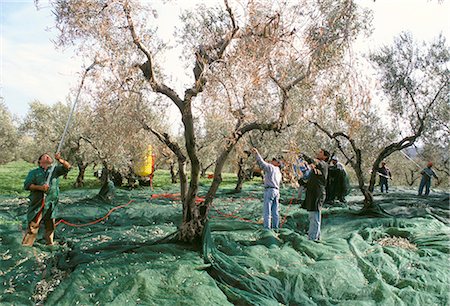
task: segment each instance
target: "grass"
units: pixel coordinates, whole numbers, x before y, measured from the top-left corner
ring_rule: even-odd
[[[0,166],[0,194],[26,195],[28,192],[23,189],[23,183],[29,171],[34,167],[33,164],[23,161],[15,161]]]
[[[23,189],[23,183],[29,171],[37,167],[36,165],[20,160],[8,163],[0,166],[0,194],[7,195],[17,195],[24,196],[28,195],[28,191]],[[172,186],[178,186],[178,184],[172,184],[169,170],[156,170],[153,183],[154,187],[162,188]],[[100,189],[100,182],[94,175],[94,171],[93,167],[87,167],[85,175],[85,185],[82,189]],[[66,179],[60,179],[60,187],[62,191],[75,189],[74,184],[78,175],[78,170],[75,166],[69,173]],[[222,176],[223,180],[221,184],[221,188],[228,189],[232,189],[235,187],[237,178],[235,174],[231,173],[223,173]],[[204,178],[200,178],[200,186],[210,186],[212,179]],[[259,178],[245,184],[255,184],[260,185],[261,181]]]
[[[0,166],[0,194],[19,195],[27,195],[29,192],[23,189],[23,183],[29,171],[37,167],[36,165],[25,161],[15,161]],[[73,185],[78,175],[78,168],[73,168],[69,173],[66,179],[60,179],[60,186],[61,190],[67,190],[74,189]],[[92,167],[87,169],[85,176],[85,189],[99,188],[100,184],[98,180],[94,175],[94,171]]]

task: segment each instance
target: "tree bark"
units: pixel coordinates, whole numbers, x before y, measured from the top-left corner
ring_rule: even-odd
[[[183,222],[180,228],[180,239],[183,241],[187,241],[196,243],[201,241],[201,239],[203,228],[203,219],[196,204],[196,200],[198,193],[200,174],[200,163],[197,155],[195,135],[194,123],[190,101],[185,102],[185,107],[182,112],[183,114],[182,119],[184,127],[184,131],[185,145],[190,162],[190,178],[189,185],[186,196],[183,203],[184,212],[183,213]]]
[[[74,184],[76,188],[80,188],[84,186],[84,182],[85,172],[88,165],[88,163],[84,163],[81,161],[77,162],[77,164],[79,171],[78,176],[77,176],[75,184]]]
[[[171,181],[173,184],[177,183],[177,177],[174,169],[175,167],[175,163],[171,162],[170,163],[170,167]]]
[[[244,168],[244,158],[242,157],[240,157],[238,163],[238,164],[237,183],[235,189],[234,188],[235,193],[240,193],[242,190],[243,184],[245,180],[246,176]]]

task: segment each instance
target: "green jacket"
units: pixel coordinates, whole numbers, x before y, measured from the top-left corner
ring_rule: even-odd
[[[55,218],[57,213],[57,206],[59,198],[59,177],[66,174],[69,170],[62,166],[63,165],[59,165],[54,168],[50,182],[50,188],[46,195],[45,200],[44,208],[42,212],[42,216],[46,214],[49,209],[51,212],[51,218]],[[24,189],[28,191],[31,184],[40,185],[45,185],[50,169],[46,170],[40,167],[30,171],[27,176],[24,182]],[[40,210],[42,205],[42,200],[44,196],[44,192],[40,191],[30,191],[29,200],[30,200],[27,214],[28,224],[36,217]]]

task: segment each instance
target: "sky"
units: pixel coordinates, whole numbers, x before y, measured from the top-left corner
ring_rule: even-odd
[[[37,10],[32,0],[0,0],[0,95],[10,112],[19,118],[23,118],[28,110],[28,104],[35,100],[49,104],[70,99],[69,93],[70,89],[78,86],[79,76],[83,69],[82,59],[77,57],[71,49],[63,50],[57,49],[52,41],[56,38],[57,33],[54,27],[54,18],[49,7],[44,0],[40,0],[41,9]],[[373,25],[374,29],[372,36],[358,43],[362,51],[369,51],[386,44],[390,44],[395,36],[404,31],[410,31],[416,39],[430,41],[441,32],[450,40],[450,0],[356,0],[359,5],[372,9],[374,13]],[[175,8],[173,3],[171,11],[162,12],[160,16],[162,20],[168,20],[169,16],[177,16],[173,8],[181,9],[181,5]],[[194,0],[189,0],[191,7]],[[174,3],[182,3],[182,0]]]

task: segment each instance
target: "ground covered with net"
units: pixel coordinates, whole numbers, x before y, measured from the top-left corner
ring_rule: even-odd
[[[253,186],[236,195],[225,189],[220,191],[211,210],[211,218],[205,231],[202,252],[174,241],[173,235],[181,221],[181,205],[174,189],[159,189],[117,190],[113,201],[105,201],[95,196],[96,191],[65,191],[60,195],[61,217],[69,224],[59,223],[56,232],[57,246],[47,247],[42,239],[37,241],[33,248],[25,248],[20,245],[25,226],[27,198],[12,196],[0,196],[0,304],[5,305],[181,305],[448,305],[450,277],[449,258],[449,194],[436,192],[428,197],[416,197],[415,191],[399,188],[388,194],[375,194],[375,201],[392,216],[379,218],[357,215],[362,199],[355,190],[351,193],[347,203],[325,207],[323,213],[321,242],[307,241],[308,214],[292,198],[296,191],[287,187],[282,190],[281,204],[282,228],[277,232],[263,231],[260,223],[263,187]],[[74,225],[87,224],[104,216],[110,215],[99,222],[80,227]]]

